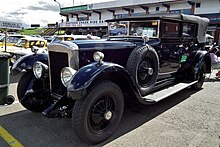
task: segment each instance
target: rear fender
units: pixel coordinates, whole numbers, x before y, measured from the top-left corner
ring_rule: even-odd
[[[205,62],[206,66],[206,73],[210,73],[211,71],[211,59],[209,53],[207,51],[203,51],[199,50],[200,51],[196,51],[192,53],[189,57],[187,61],[190,62],[190,63],[193,67],[196,75],[198,71],[200,69],[203,62]]]
[[[11,72],[12,76],[14,76],[18,74],[24,70],[26,71],[28,70],[32,70],[33,64],[37,61],[41,61],[43,63],[48,65],[48,54],[40,53],[39,54],[35,54],[27,55],[23,56],[20,58],[13,64]]]
[[[109,80],[119,85],[123,92],[128,92],[129,94],[133,94],[137,97],[139,101],[143,101],[143,100],[137,88],[136,87],[135,83],[125,68],[117,64],[109,63],[105,62],[102,64],[93,63],[83,67],[76,73],[72,79],[71,83],[68,85],[67,90],[70,95],[72,99],[79,99],[85,96],[92,87],[97,81],[104,80]]]

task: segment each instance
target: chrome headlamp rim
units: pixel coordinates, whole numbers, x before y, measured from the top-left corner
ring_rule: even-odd
[[[33,64],[33,70],[34,76],[38,79],[40,79],[42,75],[43,71],[43,67],[41,62],[37,61]]]
[[[77,71],[74,69],[70,67],[64,67],[61,71],[61,76],[60,74],[62,83],[66,88],[68,86],[72,78],[75,74]]]
[[[34,76],[38,79],[39,79],[48,72],[48,65],[45,64],[39,61],[36,61],[33,65],[33,70]]]

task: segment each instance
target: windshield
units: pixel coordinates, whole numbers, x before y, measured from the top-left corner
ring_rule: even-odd
[[[122,36],[127,35],[128,29],[128,22],[110,22],[108,28],[109,26],[109,35],[112,36]]]
[[[145,36],[145,35],[149,37],[157,37],[159,36],[158,31],[158,21],[143,21],[139,22],[130,22],[130,28],[129,35],[134,36]]]
[[[147,21],[133,21],[127,22],[129,21],[113,22],[109,22],[108,26],[109,30],[109,36],[132,36],[139,37],[137,36],[143,37],[141,36],[155,37],[159,37],[159,21],[157,20],[151,20]]]

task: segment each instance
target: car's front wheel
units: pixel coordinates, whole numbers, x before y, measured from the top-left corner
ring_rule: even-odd
[[[38,91],[43,90],[47,90],[42,87],[48,87],[44,85],[43,81],[35,78],[33,72],[29,71],[25,73],[24,73],[19,81],[17,88],[17,95],[20,102],[25,108],[31,111],[36,112],[41,112],[43,111],[51,105],[52,101],[52,100],[47,97],[47,96],[40,92]],[[41,94],[34,94],[34,92],[38,92]],[[25,96],[25,100],[24,98]]]
[[[88,94],[84,98],[77,100],[73,109],[72,121],[72,125],[76,135],[84,141],[91,144],[95,144],[103,141],[109,137],[110,137],[117,127],[121,119],[123,113],[124,105],[124,98],[121,90],[118,85],[110,81],[103,81],[93,86],[93,87]]]

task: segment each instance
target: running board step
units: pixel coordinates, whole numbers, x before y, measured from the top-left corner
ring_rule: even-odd
[[[196,81],[189,83],[180,83],[175,85],[159,91],[148,95],[142,98],[145,99],[145,101],[151,103],[155,103],[168,97],[188,87],[198,82]]]

